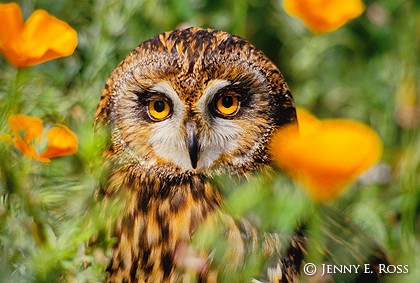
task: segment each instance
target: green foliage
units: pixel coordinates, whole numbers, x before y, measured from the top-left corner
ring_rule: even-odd
[[[320,117],[346,117],[361,120],[371,125],[379,134],[385,145],[382,164],[368,172],[343,196],[328,206],[343,212],[384,246],[396,264],[409,264],[409,275],[392,276],[389,281],[415,282],[420,276],[420,201],[419,73],[420,35],[420,5],[417,1],[393,0],[366,1],[367,13],[335,32],[317,36],[310,33],[297,20],[290,17],[282,10],[281,1],[243,1],[169,0],[87,1],[19,0],[26,19],[34,9],[41,8],[70,24],[78,33],[79,45],[74,55],[17,71],[0,58],[0,134],[10,133],[6,122],[9,115],[17,112],[42,118],[46,123],[64,123],[78,135],[80,148],[76,155],[54,159],[49,165],[26,159],[9,143],[1,140],[0,148],[0,282],[97,282],[104,278],[103,272],[113,239],[109,237],[109,220],[116,214],[103,209],[95,200],[95,192],[102,174],[100,157],[104,142],[102,135],[93,133],[93,118],[103,85],[113,69],[139,43],[158,33],[186,25],[223,29],[246,38],[270,57],[283,73],[291,88],[297,105],[309,108]],[[319,213],[315,205],[287,178],[278,171],[269,176],[258,176],[244,183],[216,179],[228,197],[226,207],[234,216],[247,215],[261,220],[261,230],[280,231],[287,238],[298,223],[313,213]],[[256,258],[250,258],[247,273],[225,280],[230,283],[259,274],[262,263]],[[207,239],[211,243],[217,243],[217,239]]]

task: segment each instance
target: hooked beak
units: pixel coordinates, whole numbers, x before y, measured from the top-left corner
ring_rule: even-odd
[[[198,158],[199,152],[197,140],[197,128],[195,123],[191,121],[186,122],[187,141],[187,145],[189,153],[189,155],[193,169],[196,169],[197,167]]]

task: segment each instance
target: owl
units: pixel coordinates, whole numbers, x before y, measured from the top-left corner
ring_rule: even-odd
[[[101,188],[104,201],[117,200],[122,207],[114,226],[115,244],[107,271],[108,276],[105,282],[218,282],[218,270],[212,265],[208,255],[190,249],[190,243],[195,231],[200,225],[221,219],[226,227],[228,241],[234,248],[229,258],[230,270],[238,268],[246,255],[247,246],[256,236],[255,230],[249,222],[235,220],[223,211],[223,197],[218,188],[212,181],[213,176],[222,175],[247,176],[256,171],[268,169],[271,161],[268,151],[268,145],[275,130],[289,123],[296,123],[296,114],[292,95],[280,71],[264,54],[242,38],[218,30],[194,28],[188,28],[160,34],[142,43],[129,54],[115,69],[104,87],[95,116],[97,125],[108,128],[110,132],[110,146],[103,155],[109,168],[106,180]],[[300,266],[305,251],[304,235],[297,233],[287,252],[268,273],[270,282],[297,282]],[[277,236],[268,234],[266,241],[276,246]]]

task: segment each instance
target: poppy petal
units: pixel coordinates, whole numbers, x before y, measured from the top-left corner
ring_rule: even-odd
[[[284,0],[283,3],[284,8],[289,14],[298,18],[314,33],[321,33],[330,32],[335,30],[342,26],[350,20],[361,15],[364,10],[364,5],[362,1],[358,0],[348,0],[344,1],[338,0]]]
[[[291,131],[291,126],[282,129],[274,136],[271,151],[275,163],[306,189],[313,199],[320,201],[327,201],[336,197],[365,170],[378,161],[382,152],[382,143],[377,134],[368,126],[357,121],[345,119],[333,119],[319,120],[312,116],[307,115],[307,111],[297,110],[300,130],[300,135],[296,134],[297,130]]]
[[[17,149],[23,153],[27,157],[33,159],[38,159],[38,155],[36,150],[32,142],[34,139],[39,140],[41,139],[42,131],[43,131],[42,120],[36,117],[31,117],[21,114],[9,116],[8,122],[9,126],[13,133],[14,138],[10,138],[11,141]]]
[[[7,61],[18,68],[35,65],[60,57],[71,55],[74,51],[77,45],[77,32],[66,23],[52,16],[43,10],[36,10],[25,23],[23,23],[21,11],[18,5],[14,3],[8,4],[0,4],[0,51]]]
[[[0,28],[0,50],[3,50],[3,46],[14,39],[22,31],[23,27],[23,23],[22,14],[19,6],[15,3],[8,3],[6,4],[0,4],[0,26],[3,28]]]
[[[46,150],[39,156],[42,158],[52,158],[60,156],[69,155],[76,153],[78,149],[78,140],[76,135],[67,127],[63,125],[59,125],[52,128],[47,132],[48,146]]]
[[[37,117],[31,117],[21,114],[16,114],[18,115],[13,115],[9,117],[8,122],[9,126],[13,133],[15,139],[22,139],[26,143],[30,143],[33,139],[41,137],[43,129],[43,124],[41,119]]]
[[[36,10],[25,23],[23,35],[26,44],[25,52],[27,55],[26,66],[34,65],[60,57],[71,55],[74,51],[77,45],[77,34],[75,30],[70,27],[67,23],[56,18],[50,15],[44,10]]]

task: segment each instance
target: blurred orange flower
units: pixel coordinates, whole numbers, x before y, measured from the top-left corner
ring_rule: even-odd
[[[297,125],[286,126],[277,131],[272,142],[270,150],[275,163],[294,179],[303,186],[314,200],[322,202],[333,199],[341,193],[364,171],[379,160],[382,152],[382,142],[374,130],[360,122],[347,119],[330,119],[320,120],[307,111],[298,107],[297,112],[299,129]]]
[[[77,152],[78,148],[78,140],[76,135],[67,127],[63,125],[58,125],[48,130],[45,135],[48,142],[41,153],[39,149],[43,147],[43,134],[45,130],[41,119],[36,117],[31,117],[21,114],[10,116],[8,122],[9,126],[14,136],[4,135],[4,138],[8,140],[14,144],[16,148],[20,150],[26,157],[43,162],[50,162],[50,158],[73,154]]]
[[[314,33],[324,33],[333,31],[342,26],[350,20],[361,15],[364,10],[364,5],[362,1],[358,0],[283,0],[283,6],[287,13],[298,18],[303,21],[306,26]]]
[[[0,52],[8,62],[18,68],[36,65],[60,57],[71,55],[74,51],[77,45],[77,32],[66,23],[52,16],[43,10],[36,10],[28,19],[24,24],[21,9],[16,3],[8,3],[6,4],[0,4]]]

